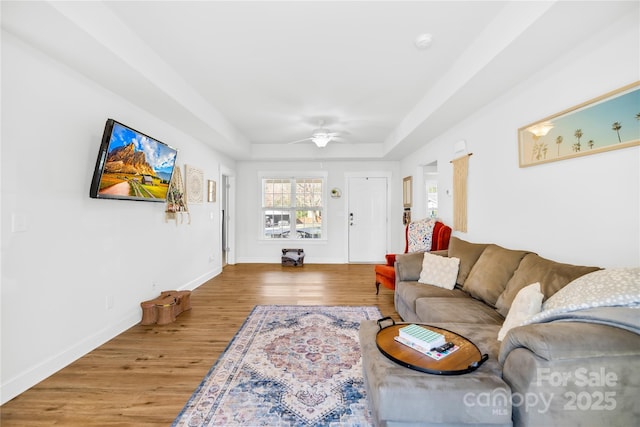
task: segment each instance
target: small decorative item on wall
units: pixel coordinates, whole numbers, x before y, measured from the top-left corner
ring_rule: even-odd
[[[413,177],[410,176],[403,178],[403,206],[406,208],[411,208],[412,206],[412,178]]]
[[[215,202],[216,200],[216,182],[213,180],[208,180],[208,184],[207,201],[211,203]]]
[[[338,188],[332,188],[331,191],[331,197],[334,198],[340,198],[341,196],[341,190]]]
[[[411,208],[405,208],[403,214],[403,225],[408,225],[411,221]]]
[[[467,182],[469,163],[469,157],[474,153],[469,153],[450,161],[453,165],[453,230],[456,231],[467,232]]]
[[[519,141],[519,167],[526,167],[570,158],[639,145],[640,141],[640,81],[638,81],[526,126],[521,127],[518,131]]]
[[[180,168],[176,166],[170,183],[167,195],[167,205],[165,213],[165,223],[169,220],[175,220],[178,225],[178,216],[182,217],[180,222],[184,222],[184,215],[188,216],[188,222],[190,225],[190,215],[188,211]]]
[[[203,177],[203,171],[197,168],[187,165],[186,166],[186,179],[187,183],[186,190],[187,199],[188,203],[193,204],[199,204],[203,202],[203,190],[204,186]]]

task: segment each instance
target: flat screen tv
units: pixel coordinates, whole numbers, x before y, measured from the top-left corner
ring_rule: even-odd
[[[146,135],[112,119],[108,119],[106,123],[90,189],[90,197],[95,198],[162,202],[166,201],[168,187],[172,177],[177,155],[177,150],[168,145]]]

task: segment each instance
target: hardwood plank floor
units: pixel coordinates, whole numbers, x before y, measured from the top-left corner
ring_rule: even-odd
[[[379,295],[375,294],[373,265],[355,264],[333,264],[329,265],[307,264],[303,267],[282,267],[277,264],[240,264],[225,267],[223,273],[194,290],[191,296],[192,310],[182,313],[175,323],[163,326],[148,326],[136,325],[2,406],[0,420],[2,426],[33,426],[52,425],[75,426],[169,426],[198,385],[240,327],[253,307],[262,304],[305,305],[376,305],[383,315],[399,320],[394,308],[393,292],[381,286]]]

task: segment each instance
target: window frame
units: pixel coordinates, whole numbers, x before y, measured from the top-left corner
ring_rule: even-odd
[[[274,172],[259,172],[258,175],[260,201],[259,224],[259,240],[267,242],[276,242],[297,241],[312,242],[327,241],[327,203],[328,197],[327,182],[328,172],[308,171],[302,172],[288,172],[284,173]],[[322,206],[311,208],[311,209],[320,211],[322,220],[320,229],[321,237],[317,238],[300,238],[295,230],[296,222],[290,220],[288,224],[289,228],[287,237],[265,237],[265,217],[267,211],[288,211],[290,218],[295,218],[297,211],[309,209],[301,208],[296,205],[296,181],[304,179],[320,179],[322,187],[321,196]],[[288,207],[268,207],[264,206],[265,196],[265,180],[269,179],[278,180],[288,180],[291,184],[291,205]]]

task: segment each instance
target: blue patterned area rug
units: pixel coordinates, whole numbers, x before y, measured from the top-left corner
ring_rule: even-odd
[[[208,373],[174,422],[173,426],[359,426],[371,426],[372,422],[366,399],[362,375],[361,354],[358,337],[359,323],[366,319],[379,319],[381,315],[377,307],[260,305],[255,307],[221,356]]]

